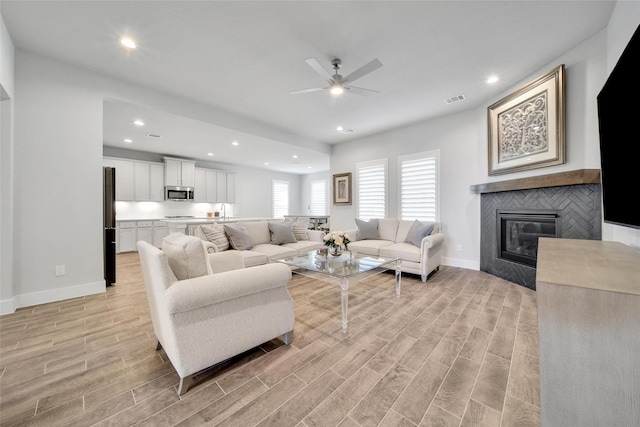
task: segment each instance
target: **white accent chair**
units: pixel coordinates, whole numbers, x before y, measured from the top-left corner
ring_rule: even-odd
[[[285,344],[289,344],[292,338],[295,318],[293,301],[286,287],[291,279],[291,270],[284,264],[270,264],[244,269],[240,253],[207,254],[199,238],[178,233],[166,237],[162,250],[140,240],[137,244],[153,327],[157,342],[156,350],[163,348],[180,378],[178,394],[183,395],[196,381],[196,374],[216,364],[280,336]],[[184,279],[185,272],[192,277]],[[179,253],[182,244],[183,254]],[[180,279],[175,273],[184,277]]]

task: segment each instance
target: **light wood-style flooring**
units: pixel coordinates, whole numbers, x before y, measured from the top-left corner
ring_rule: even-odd
[[[0,426],[196,426],[209,425],[232,426],[458,426],[540,426],[536,292],[481,272],[443,266],[423,285],[416,276],[403,275],[402,295],[396,299],[393,274],[381,274],[350,287],[348,333],[341,332],[339,287],[294,274],[289,289],[296,306],[296,323],[293,342],[287,347],[276,339],[206,372],[203,380],[180,399],[176,392],[178,377],[163,351],[154,351],[154,340],[137,253],[118,254],[117,284],[101,294],[25,308],[0,317]]]

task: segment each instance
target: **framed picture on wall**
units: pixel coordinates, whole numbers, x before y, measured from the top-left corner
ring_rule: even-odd
[[[564,65],[560,65],[548,73],[500,100],[488,108],[488,175],[497,175],[556,165],[565,163],[565,104]]]
[[[351,205],[351,173],[344,173],[340,174],[333,174],[333,205]]]

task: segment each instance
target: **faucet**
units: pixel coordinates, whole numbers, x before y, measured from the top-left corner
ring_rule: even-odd
[[[222,212],[223,221],[226,221],[226,207],[224,203],[222,203],[220,208]]]

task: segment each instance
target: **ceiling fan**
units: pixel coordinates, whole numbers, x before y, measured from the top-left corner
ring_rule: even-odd
[[[349,85],[354,81],[374,71],[383,65],[377,58],[364,65],[348,75],[344,77],[338,74],[342,61],[336,58],[331,61],[334,72],[333,76],[322,66],[316,58],[308,58],[305,61],[311,68],[328,81],[329,85],[325,87],[319,87],[294,91],[289,94],[297,94],[328,90],[334,95],[339,95],[346,92],[367,96],[379,93],[378,91]]]

